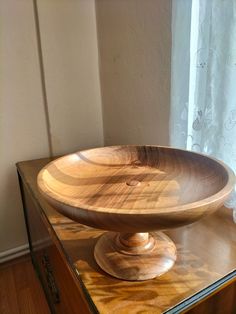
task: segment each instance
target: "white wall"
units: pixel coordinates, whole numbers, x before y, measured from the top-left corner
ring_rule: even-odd
[[[104,128],[105,144],[154,144],[167,145],[169,141],[169,131],[168,127],[170,98],[170,74],[171,44],[171,0],[97,0],[96,3],[100,61],[100,71],[102,94]]]
[[[48,102],[51,130],[53,153],[58,154],[67,153],[79,149],[103,145],[103,132],[100,89],[98,63],[98,56],[95,9],[94,0],[40,0],[38,2],[40,27],[42,42],[43,59],[44,63]]]
[[[0,251],[4,251],[22,244],[26,242],[26,238],[25,227],[23,221],[23,212],[20,200],[15,163],[20,160],[29,159],[46,156],[49,154],[43,103],[42,99],[40,77],[38,62],[37,47],[34,29],[33,8],[31,2],[27,0],[15,1],[11,0],[7,1],[0,1],[0,118],[0,154],[1,158],[0,169],[1,184],[0,193]]]
[[[39,53],[35,23],[33,0],[0,0],[0,151],[1,155],[0,172],[1,177],[0,198],[0,258],[9,250],[27,242],[15,165],[17,161],[49,156],[51,142],[53,155],[68,153],[83,148],[103,145],[103,118],[105,133],[105,144],[128,143],[145,143],[168,144],[169,95],[170,83],[170,30],[171,0],[96,0],[96,13],[94,0],[37,0],[43,62],[43,76],[40,70]],[[42,77],[45,78],[46,102],[43,96]],[[101,106],[100,79],[101,83],[103,107]],[[47,121],[47,111],[49,120],[49,129]],[[98,52],[101,58],[98,63]]]
[[[26,243],[26,236],[15,166],[17,161],[49,156],[49,143],[48,139],[38,55],[33,5],[33,1],[27,0],[0,0],[0,151],[1,155],[0,172],[1,179],[0,196],[0,257],[8,250]],[[60,154],[74,151],[83,147],[99,146],[103,144],[103,135],[98,65],[97,58],[97,44],[94,0],[56,0],[40,0],[38,3],[40,28],[48,104],[49,117],[51,128],[51,139],[54,154]]]

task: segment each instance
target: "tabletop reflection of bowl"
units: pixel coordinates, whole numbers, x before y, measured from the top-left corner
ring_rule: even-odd
[[[115,277],[128,280],[144,280],[153,278],[166,272],[172,267],[176,259],[176,249],[172,240],[163,233],[157,231],[189,224],[214,211],[222,205],[234,186],[234,174],[225,164],[207,156],[192,152],[168,147],[150,146],[114,146],[86,150],[71,154],[54,160],[41,170],[38,176],[38,187],[44,198],[57,210],[64,215],[76,221],[89,226],[110,231],[103,234],[97,242],[94,252],[96,261],[103,270]]]

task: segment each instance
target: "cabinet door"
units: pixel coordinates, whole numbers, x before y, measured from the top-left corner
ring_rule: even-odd
[[[45,291],[52,313],[75,314],[84,314],[91,313],[91,310],[84,296],[78,280],[72,272],[67,262],[56,245],[52,230],[50,226],[36,201],[30,194],[25,184],[21,184],[22,193],[22,197],[24,205],[25,217],[26,220],[30,245],[32,259],[36,270],[39,276]]]
[[[194,307],[190,309],[183,313],[194,314],[200,314],[198,313],[205,314],[235,314],[236,312],[236,283],[235,278],[234,280],[230,282],[225,285],[220,289],[213,294],[208,296],[207,298],[198,302]]]

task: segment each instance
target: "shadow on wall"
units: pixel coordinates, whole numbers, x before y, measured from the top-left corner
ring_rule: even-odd
[[[17,174],[15,166],[11,165],[6,169],[3,177],[4,181],[1,182],[0,195],[1,204],[2,202],[0,213],[0,225],[1,223],[0,234],[1,243],[0,252],[4,251],[21,245],[27,243],[26,231],[24,221],[23,214],[23,210],[22,206]],[[6,233],[4,226],[8,226]]]

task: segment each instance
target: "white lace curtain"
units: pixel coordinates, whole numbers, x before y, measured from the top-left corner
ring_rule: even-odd
[[[171,145],[212,155],[228,164],[236,172],[236,0],[173,0],[172,5],[172,69],[171,92],[171,120],[170,125]],[[236,196],[235,192],[228,203],[229,207],[236,207]]]

